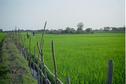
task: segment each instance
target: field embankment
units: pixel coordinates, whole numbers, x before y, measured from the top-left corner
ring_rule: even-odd
[[[3,44],[1,50],[1,55],[0,70],[0,84],[37,84],[37,81],[35,80],[31,74],[31,71],[30,70],[27,62],[24,58],[20,53],[12,40],[13,39],[11,39],[7,37],[3,42]]]

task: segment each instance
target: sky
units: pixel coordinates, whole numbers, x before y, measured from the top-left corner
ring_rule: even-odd
[[[47,29],[64,29],[67,27],[71,27],[77,29],[77,25],[79,22],[83,22],[84,24],[84,28],[90,28],[97,29],[102,28],[106,26],[112,26],[117,27],[124,26],[125,24],[125,0],[0,0],[0,29],[7,30],[11,30],[16,28],[14,27],[17,27],[21,29],[33,29],[31,30],[39,29],[43,29],[44,23],[46,20],[47,22]]]

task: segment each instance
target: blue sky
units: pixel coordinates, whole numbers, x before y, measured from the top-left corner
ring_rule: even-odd
[[[124,24],[125,16],[124,17],[125,9],[125,0],[0,0],[0,28],[7,30],[15,29],[15,25],[16,26],[22,29],[42,29],[45,21],[47,20],[48,23],[47,28],[50,29],[66,29],[64,28],[68,26],[76,29],[76,24],[77,26],[78,22],[82,22],[85,24],[84,28],[90,27],[95,29],[96,28],[101,28],[105,26],[116,26],[116,27],[120,26],[124,26],[125,22]]]

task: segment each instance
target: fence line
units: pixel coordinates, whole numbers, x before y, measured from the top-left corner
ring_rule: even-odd
[[[36,50],[34,46],[34,55],[32,55],[30,49],[31,51],[31,38],[28,34],[27,32],[27,34],[28,40],[29,38],[28,45],[29,50],[26,48],[24,47],[26,46],[21,44],[26,42],[25,39],[26,41],[25,37],[24,40],[20,35],[20,38],[14,35],[16,34],[18,34],[19,37],[19,34],[21,33],[16,33],[14,34],[13,33],[13,38],[11,38],[15,40],[14,41],[17,47],[21,52],[24,57],[28,62],[29,66],[33,73],[32,72],[33,76],[37,73],[38,77],[37,75],[38,79],[37,77],[38,81],[38,83],[41,84],[54,84],[55,82],[55,75],[50,72],[50,71],[44,63],[44,61],[42,47],[39,47],[38,43],[39,44],[37,41],[37,45],[36,45],[38,49],[39,53],[38,52],[38,57],[40,54],[41,58],[42,59],[37,58]],[[57,78],[58,83],[55,84],[64,84]]]

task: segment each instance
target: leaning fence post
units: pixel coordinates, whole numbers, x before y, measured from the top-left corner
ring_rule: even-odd
[[[70,77],[67,77],[67,84],[71,84],[71,82]]]
[[[112,84],[113,71],[113,61],[111,60],[109,60],[108,65],[108,84]]]
[[[31,55],[31,50],[30,52],[31,48],[31,36],[29,39],[29,64],[31,69],[31,58],[32,60]]]
[[[41,81],[40,76],[40,72],[38,68],[38,84],[42,84],[39,82]]]
[[[33,76],[35,73],[35,66],[33,61]],[[36,55],[36,51],[34,46],[34,59]]]
[[[53,39],[51,44],[52,50],[52,54],[54,66],[55,80],[55,84],[57,84],[57,69],[55,56],[54,46]]]

